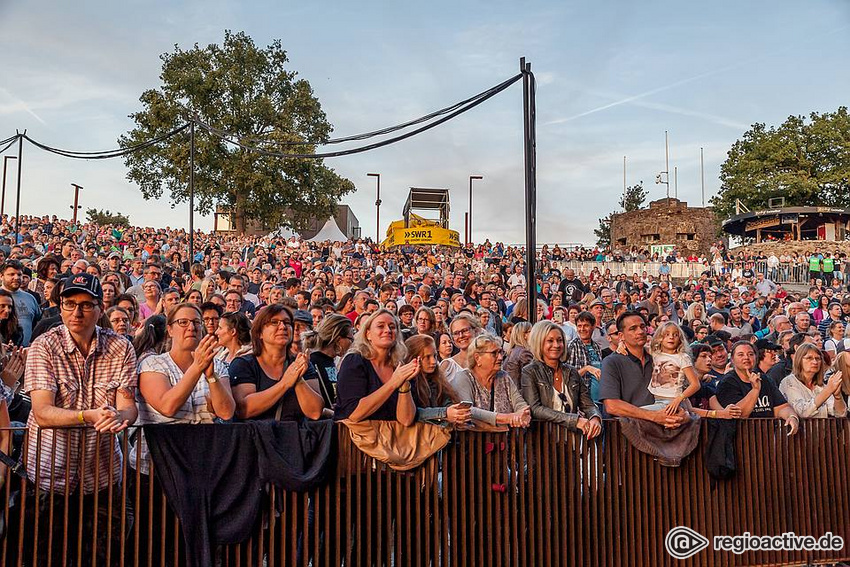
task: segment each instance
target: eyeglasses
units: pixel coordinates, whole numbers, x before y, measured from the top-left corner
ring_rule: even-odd
[[[504,355],[503,351],[499,350],[493,350],[491,351],[487,351],[480,353],[483,355],[493,355],[497,358]]]
[[[292,327],[292,322],[288,319],[270,319],[266,324],[266,326],[283,327]]]
[[[187,328],[191,326],[200,327],[203,323],[197,319],[193,319],[181,318],[174,321],[171,323],[177,325],[182,328]]]
[[[129,319],[124,317],[115,317],[110,319],[110,322],[113,324],[129,323]]]
[[[97,305],[96,303],[85,301],[87,302],[75,302],[71,300],[63,300],[61,303],[61,308],[66,311],[71,312],[76,311],[79,307],[83,313],[88,313],[92,312]]]
[[[214,323],[219,321],[220,319],[220,317],[204,317],[203,320],[204,323]]]
[[[452,336],[455,337],[459,337],[463,336],[468,335],[471,333],[471,329],[472,328],[468,327],[466,328],[457,330],[452,332]]]

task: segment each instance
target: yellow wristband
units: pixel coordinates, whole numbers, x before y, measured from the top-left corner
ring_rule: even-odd
[[[85,424],[84,412],[82,411],[80,411],[78,415],[78,419],[79,423],[84,424]]]
[[[400,387],[397,391],[400,393],[404,394],[405,393],[409,393],[411,390],[411,386],[409,382],[406,382],[406,384],[407,388],[403,390],[404,386]]]

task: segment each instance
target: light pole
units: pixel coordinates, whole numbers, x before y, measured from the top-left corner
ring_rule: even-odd
[[[469,196],[468,231],[468,243],[473,243],[472,230],[472,219],[473,187],[473,180],[480,180],[484,177],[480,175],[469,175]]]
[[[376,207],[376,244],[380,244],[380,207],[381,203],[380,194],[380,173],[367,173],[367,176],[375,177],[377,181],[377,188],[375,205]]]
[[[77,221],[77,212],[80,207],[78,198],[79,196],[79,192],[83,187],[73,183],[71,184],[75,190],[74,203],[71,208],[73,209],[73,224],[76,225]]]
[[[0,218],[4,214],[5,208],[6,180],[6,176],[8,160],[13,159],[17,159],[17,156],[4,156],[3,170],[2,191],[2,197],[0,197]]]

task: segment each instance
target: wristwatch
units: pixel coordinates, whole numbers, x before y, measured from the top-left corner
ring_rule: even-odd
[[[207,382],[210,384],[214,384],[219,381],[219,376],[217,373],[213,372],[211,376],[207,377]]]

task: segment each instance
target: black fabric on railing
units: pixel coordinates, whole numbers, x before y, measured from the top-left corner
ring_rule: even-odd
[[[325,481],[335,461],[334,425],[331,419],[314,422],[276,422],[266,421],[216,425],[164,424],[143,426],[154,465],[154,470],[173,509],[180,520],[186,546],[187,566],[205,567],[213,565],[213,549],[215,545],[239,543],[247,539],[259,522],[265,484],[270,483],[293,492],[309,491]]]

